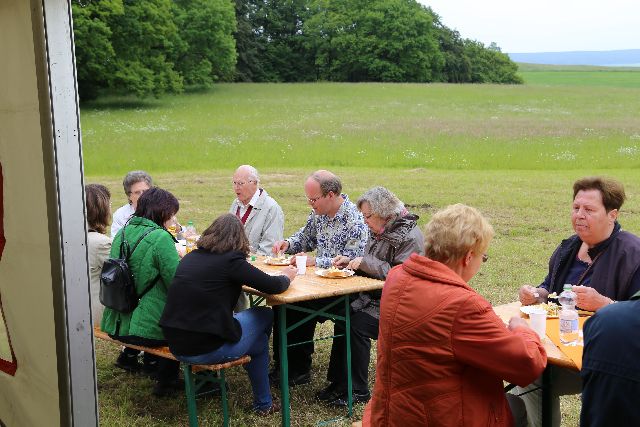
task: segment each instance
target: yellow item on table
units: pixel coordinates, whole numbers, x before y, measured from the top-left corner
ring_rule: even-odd
[[[556,319],[547,319],[546,335],[566,356],[572,360],[579,370],[581,369],[582,365],[583,345],[568,346],[563,344],[560,339],[559,328],[559,319],[555,318]],[[579,317],[579,327],[582,332],[584,323],[589,317]]]

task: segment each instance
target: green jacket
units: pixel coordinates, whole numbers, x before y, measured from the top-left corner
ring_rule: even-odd
[[[158,324],[167,299],[168,288],[172,281],[179,261],[179,256],[176,250],[174,241],[170,233],[148,219],[133,216],[125,228],[119,230],[113,241],[110,257],[115,258],[119,256],[120,246],[124,229],[127,241],[132,249],[137,240],[150,228],[156,229],[148,234],[140,243],[129,259],[129,266],[134,277],[136,289],[139,295],[160,274],[160,278],[156,283],[141,299],[136,309],[132,313],[124,314],[105,307],[100,328],[109,335],[127,336],[131,335],[151,339],[164,339],[162,331]]]

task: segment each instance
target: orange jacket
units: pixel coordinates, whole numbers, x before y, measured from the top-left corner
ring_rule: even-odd
[[[408,260],[392,269],[387,277],[381,301],[376,378],[372,399],[366,406],[363,421],[363,426],[511,426],[513,421],[503,390],[503,380],[523,386],[529,384],[541,374],[546,365],[546,353],[537,335],[531,329],[523,327],[509,331],[502,320],[495,314],[490,304],[470,287],[455,273],[445,265],[413,253]]]

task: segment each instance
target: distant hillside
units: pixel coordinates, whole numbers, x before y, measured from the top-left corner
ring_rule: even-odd
[[[515,62],[535,64],[573,65],[612,66],[640,66],[640,49],[631,49],[627,50],[595,51],[544,52],[534,53],[508,53],[509,57]]]
[[[518,61],[518,72],[546,72],[550,71],[567,72],[595,72],[597,71],[610,73],[621,72],[640,72],[640,64],[637,66],[618,66],[614,67],[608,66],[578,65],[565,65],[543,64],[522,63]]]

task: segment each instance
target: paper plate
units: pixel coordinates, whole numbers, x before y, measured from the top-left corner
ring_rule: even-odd
[[[344,269],[337,271],[332,271],[328,269],[316,269],[315,272],[316,275],[326,278],[345,278],[353,276],[356,273],[352,270]]]
[[[275,266],[285,266],[290,265],[290,263],[291,257],[285,258],[278,258],[266,257],[264,261],[265,264]]]

